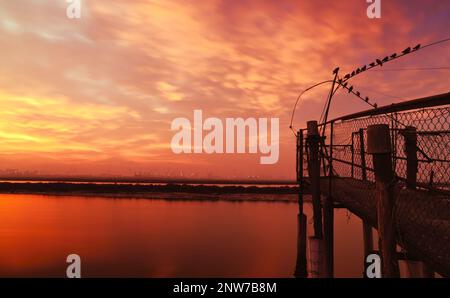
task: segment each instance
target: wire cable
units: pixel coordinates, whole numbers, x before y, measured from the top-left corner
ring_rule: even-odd
[[[369,66],[365,65],[362,69],[359,68],[351,73],[348,74],[344,76],[343,82],[345,82],[351,79],[360,74],[373,69],[379,66],[381,67],[382,66],[386,63],[395,60],[399,58],[416,52],[425,48],[433,46],[444,43],[450,41],[450,38],[447,38],[440,40],[424,45],[419,44],[414,47],[413,48],[409,47],[402,51],[400,55],[396,53],[390,56],[387,56],[381,60],[376,58],[375,62],[370,63]]]
[[[295,114],[296,108],[300,99],[302,95],[308,91],[309,91],[314,88],[327,83],[331,83],[334,81],[332,80],[326,80],[321,82],[320,82],[309,87],[302,91],[297,98],[295,103],[293,109],[291,117],[290,124],[289,128],[293,131],[294,135],[297,136],[295,129],[293,126],[293,121]]]
[[[350,91],[348,92],[353,94],[374,108],[377,108],[377,105],[371,103],[366,99],[362,98],[359,93],[353,91],[352,92],[353,88],[347,88],[347,81],[355,76],[365,72],[374,68],[378,66],[381,66],[385,63],[399,58],[409,54],[414,53],[422,49],[444,43],[450,41],[450,37],[443,39],[421,46],[423,45],[419,44],[412,49],[409,47],[403,51],[400,55],[395,54],[386,57],[382,60],[377,59],[375,63],[371,63],[368,67],[364,65],[363,69],[359,69],[355,71],[350,75],[346,75],[343,79],[339,79],[336,83],[338,84],[338,88],[332,91],[333,96],[338,90],[340,86]],[[325,80],[309,87],[301,92],[297,98],[294,105],[292,113],[289,127],[292,131],[295,137],[297,134],[293,125],[293,121],[295,114],[297,106],[302,95],[306,92],[310,90],[323,84],[329,83],[333,83],[335,80]],[[441,67],[438,69],[447,69],[447,67]],[[433,68],[429,68],[426,70],[430,70]],[[435,66],[433,69],[437,69]],[[422,68],[424,70],[426,69]]]
[[[398,68],[384,69],[372,70],[375,72],[384,72],[403,71],[420,71],[439,70],[450,70],[450,66],[445,66],[447,67],[428,67],[410,68]]]

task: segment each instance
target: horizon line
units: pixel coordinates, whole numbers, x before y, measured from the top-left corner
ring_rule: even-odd
[[[177,183],[204,184],[246,184],[269,185],[276,185],[280,184],[297,185],[298,183],[293,179],[235,179],[211,178],[191,178],[171,177],[173,178],[165,177],[147,177],[125,176],[91,176],[85,175],[75,176],[53,175],[40,176],[36,175],[34,176],[0,176],[0,181],[4,182],[15,181],[25,181],[36,182],[40,181],[45,182],[75,182],[100,183],[104,182],[117,183]]]

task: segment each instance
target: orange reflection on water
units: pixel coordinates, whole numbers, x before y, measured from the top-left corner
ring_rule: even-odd
[[[0,276],[48,276],[65,277],[67,255],[75,253],[82,257],[82,276],[103,277],[288,277],[293,275],[296,258],[297,216],[297,205],[290,203],[256,202],[219,202],[147,200],[143,199],[123,199],[25,195],[0,195]],[[336,276],[361,276],[363,265],[361,223],[354,215],[349,221],[345,210],[337,210],[335,217],[335,258]],[[310,206],[306,204],[305,209],[309,219],[312,219]]]

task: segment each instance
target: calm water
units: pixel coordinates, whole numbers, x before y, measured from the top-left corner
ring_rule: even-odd
[[[0,276],[12,276],[65,277],[67,255],[75,253],[82,257],[82,277],[289,277],[293,275],[296,259],[297,215],[297,205],[292,203],[247,202],[218,202],[146,200],[142,199],[121,199],[26,195],[0,195]],[[335,270],[338,277],[360,277],[363,270],[363,250],[361,221],[354,215],[349,218],[346,210],[340,209],[335,211]],[[309,222],[311,219],[311,207],[308,203],[305,207]],[[307,227],[312,233],[312,222]]]

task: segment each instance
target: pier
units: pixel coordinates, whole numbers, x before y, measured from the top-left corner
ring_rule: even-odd
[[[299,235],[296,277],[308,276],[306,252],[306,217],[303,213],[303,189],[308,188],[312,194],[314,234],[310,239],[310,277],[333,277],[334,249],[334,208],[345,208],[362,219],[363,225],[365,255],[374,251],[372,228],[378,231],[378,252],[382,261],[382,277],[400,277],[399,260],[406,262],[409,277],[434,277],[435,272],[444,277],[450,277],[450,93],[406,101],[341,117],[319,124],[315,121],[309,121],[307,127],[297,132],[297,180],[300,186],[299,201]]]

